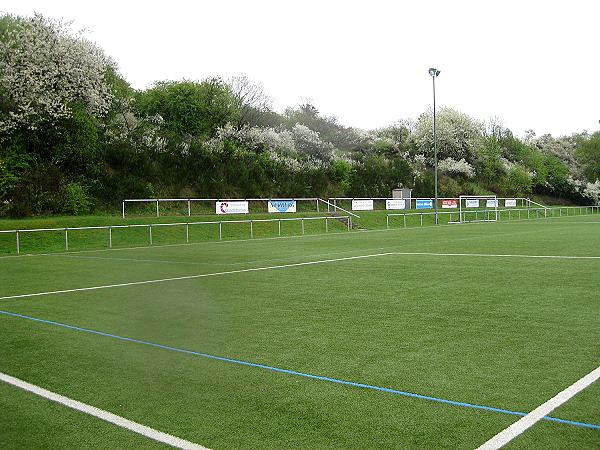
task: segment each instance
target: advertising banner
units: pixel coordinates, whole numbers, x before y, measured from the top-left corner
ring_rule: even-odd
[[[268,200],[268,213],[296,213],[296,200]]]
[[[478,208],[479,206],[479,199],[466,199],[465,202],[465,206],[468,208]]]
[[[352,200],[352,210],[373,210],[373,200]]]
[[[216,201],[216,214],[220,215],[225,214],[245,214],[249,213],[248,201]]]
[[[387,199],[386,202],[386,209],[389,210],[397,210],[406,209],[406,203],[405,199]]]
[[[505,199],[505,207],[516,207],[517,205],[517,200],[515,199]]]
[[[416,209],[432,209],[433,207],[433,200],[429,199],[417,199],[416,202]]]
[[[487,199],[486,202],[486,207],[491,207],[495,208],[498,207],[498,200],[496,199]]]
[[[444,209],[457,208],[458,206],[458,201],[455,199],[446,199],[442,200],[442,208]]]

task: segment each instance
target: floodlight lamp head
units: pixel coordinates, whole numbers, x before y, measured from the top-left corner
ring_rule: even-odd
[[[429,69],[429,73],[432,77],[436,77],[440,74],[440,70],[439,70],[435,68],[431,68]]]

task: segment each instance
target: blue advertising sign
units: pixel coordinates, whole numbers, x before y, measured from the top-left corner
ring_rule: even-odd
[[[432,209],[433,207],[433,200],[429,199],[417,199],[416,202],[416,209]]]
[[[268,205],[268,213],[277,213],[296,212],[296,200],[269,200]]]

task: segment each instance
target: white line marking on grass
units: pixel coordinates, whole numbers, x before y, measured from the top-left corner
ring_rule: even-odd
[[[0,297],[0,300],[8,300],[74,292],[78,292],[139,285],[194,279],[209,277],[271,270],[314,265],[345,261],[355,260],[387,256],[416,256],[471,257],[514,258],[541,259],[589,260],[600,260],[600,256],[580,256],[558,255],[535,255],[501,254],[461,253],[406,252],[386,252],[381,253],[338,258],[303,262],[279,265],[224,271],[168,278],[141,281],[106,285],[50,291],[25,294],[20,294]]]
[[[55,393],[0,372],[0,380],[19,388],[39,396],[100,419],[149,438],[176,448],[195,450],[207,450],[207,448],[166,433],[162,432],[129,420],[109,412]]]
[[[589,386],[600,378],[600,366],[561,392],[551,399],[544,403],[516,422],[480,446],[477,450],[494,450],[499,449],[521,434],[529,428],[549,414],[555,409],[566,402],[578,393]]]
[[[379,253],[381,254],[364,255],[340,258],[305,262],[281,265],[253,268],[225,271],[168,278],[116,284],[70,289],[16,295],[0,297],[0,300],[8,300],[12,299],[32,297],[48,295],[104,289],[118,287],[122,287],[149,284],[173,281],[185,280],[224,275],[279,269],[328,263],[333,262],[368,258],[391,255],[396,253]]]
[[[461,253],[408,252],[387,252],[381,253],[321,260],[253,268],[234,270],[167,278],[124,283],[70,289],[0,297],[1,300],[56,294],[112,288],[184,280],[208,277],[234,274],[287,268],[320,264],[385,256],[432,256],[455,257],[484,257],[507,258],[560,259],[600,259],[600,256],[579,256],[557,255],[535,255],[501,254]]]

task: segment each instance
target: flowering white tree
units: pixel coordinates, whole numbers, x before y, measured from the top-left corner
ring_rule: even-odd
[[[438,163],[438,168],[441,173],[445,173],[465,176],[467,178],[473,178],[475,175],[475,171],[473,167],[467,162],[463,159],[457,161],[451,158],[446,158]]]
[[[483,124],[460,112],[450,108],[440,108],[437,114],[436,127],[438,154],[439,159],[449,157],[455,160],[465,159],[468,163],[474,161],[477,147],[481,141],[483,133]],[[415,129],[415,141],[420,151],[433,160],[433,115],[431,110],[418,117]]]
[[[333,158],[334,150],[333,145],[330,143],[322,140],[318,132],[312,130],[306,126],[298,123],[296,123],[292,129],[293,138],[295,143],[296,150],[301,154],[311,159],[321,161],[329,161]]]
[[[106,144],[114,146],[124,146],[135,152],[140,153],[149,151],[154,152],[162,152],[166,150],[167,146],[167,140],[161,135],[161,127],[164,121],[162,117],[158,114],[145,117],[140,117],[135,114],[132,103],[134,99],[126,97],[114,99],[112,107],[113,115],[104,127],[104,135],[106,139]],[[184,140],[181,145],[183,153],[187,152],[189,144]]]
[[[587,183],[583,191],[582,195],[592,200],[596,205],[600,205],[600,180],[597,180],[593,183]]]
[[[295,152],[295,146],[292,133],[286,130],[279,130],[269,127],[264,128],[258,127],[247,127],[237,128],[229,123],[224,126],[217,129],[215,140],[228,140],[236,143],[257,152],[267,151],[272,152],[286,153],[287,154]]]
[[[114,67],[114,63],[95,45],[82,37],[81,32],[73,35],[67,24],[46,19],[37,14],[31,18],[3,17],[8,24],[7,30],[0,36],[0,92],[4,98],[2,111],[0,111],[0,133],[6,133],[18,127],[25,127],[32,130],[37,128],[43,123],[53,123],[60,119],[70,117],[75,103],[83,104],[87,112],[96,117],[103,116],[108,111],[112,97],[109,87],[105,80],[107,70]]]

